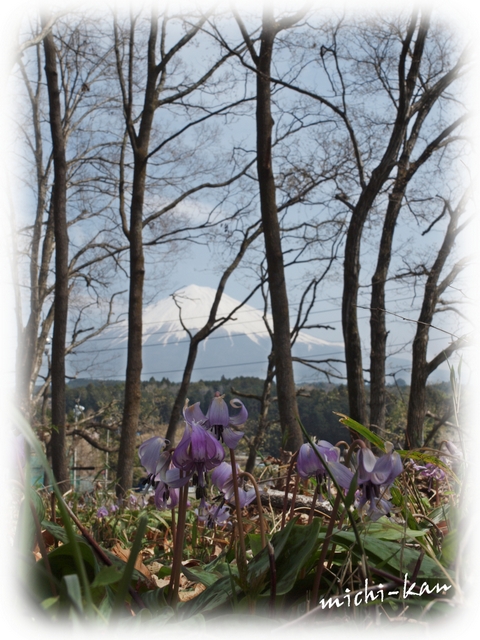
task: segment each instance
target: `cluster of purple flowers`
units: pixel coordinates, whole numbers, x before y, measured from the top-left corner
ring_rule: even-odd
[[[155,504],[159,509],[172,508],[178,504],[179,496],[179,489],[190,481],[197,487],[197,496],[200,500],[198,514],[200,519],[213,516],[206,502],[207,473],[222,465],[225,455],[222,441],[230,449],[234,449],[243,435],[237,428],[246,422],[249,413],[239,400],[232,400],[230,405],[241,410],[233,418],[229,414],[228,407],[221,395],[217,392],[210,405],[207,415],[203,414],[198,403],[188,407],[188,400],[183,412],[186,424],[182,439],[173,451],[168,446],[168,442],[163,438],[156,436],[144,442],[139,448],[140,461],[147,471],[146,487],[155,486]],[[218,522],[225,514],[218,509],[214,519]]]
[[[109,514],[111,514],[115,513],[118,509],[119,507],[115,504],[113,504],[108,507],[104,505],[99,508],[96,513],[97,518],[104,519],[102,518],[108,517]]]
[[[393,451],[393,444],[385,443],[386,453],[378,459],[369,448],[362,447],[357,456],[357,467],[355,473],[340,462],[340,450],[324,440],[317,444],[303,444],[299,451],[297,461],[297,471],[301,478],[315,477],[319,483],[329,476],[325,468],[326,464],[330,473],[341,488],[348,491],[356,474],[358,487],[355,498],[355,505],[361,514],[366,510],[367,514],[374,521],[384,515],[389,515],[392,508],[391,503],[385,498],[396,477],[402,472],[403,466],[399,454]],[[320,455],[315,452],[314,447]]]
[[[462,461],[463,457],[459,449],[453,442],[445,440],[442,443],[441,447],[442,455],[439,456],[439,460],[452,469]],[[433,480],[441,481],[445,479],[446,475],[445,471],[434,463],[428,462],[424,465],[420,465],[411,460],[413,469],[419,472],[419,475],[429,480],[429,486],[431,487]]]

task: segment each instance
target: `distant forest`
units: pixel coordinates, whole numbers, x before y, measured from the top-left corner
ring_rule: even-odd
[[[340,384],[318,383],[298,387],[298,406],[300,419],[310,435],[326,440],[334,444],[341,440],[350,440],[349,432],[339,422],[339,418],[334,412],[348,414],[348,397],[346,385]],[[94,429],[95,423],[120,426],[123,408],[124,382],[78,379],[67,384],[67,404],[68,420],[71,425],[75,422],[75,404],[80,405],[83,410],[77,417],[79,423]],[[219,380],[203,380],[191,383],[188,393],[190,404],[198,402],[205,413],[216,390],[223,394],[227,402],[236,397],[243,401],[250,415],[245,430],[247,438],[255,434],[259,419],[259,403],[256,399],[242,395],[261,395],[263,380],[255,377],[237,377],[230,379],[223,377]],[[145,439],[146,435],[165,434],[179,384],[164,378],[158,381],[153,378],[142,382],[142,400],[138,435],[139,439]],[[452,417],[452,408],[450,386],[446,382],[427,386],[427,398],[426,444],[431,446],[443,439]],[[408,401],[410,388],[406,384],[388,385],[387,417],[385,437],[393,442],[397,447],[402,446],[406,426]],[[270,424],[266,438],[260,452],[261,456],[278,456],[281,445],[281,433],[278,421],[278,409],[275,401],[269,412]],[[246,449],[246,444],[241,440],[238,450]],[[272,389],[272,397],[276,396],[275,385]],[[183,430],[179,429],[177,439],[181,437]]]

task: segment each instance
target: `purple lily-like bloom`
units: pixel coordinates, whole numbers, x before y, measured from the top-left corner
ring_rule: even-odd
[[[446,475],[444,471],[439,467],[433,463],[427,462],[424,466],[413,463],[413,469],[420,472],[419,476],[420,475],[430,479],[430,481],[433,479],[441,480],[445,479]]]
[[[173,465],[178,469],[186,473],[189,478],[196,474],[198,487],[205,487],[205,474],[219,465],[224,459],[225,453],[223,448],[216,438],[199,424],[195,422],[191,424],[187,423],[182,439],[174,451],[172,458]]]
[[[234,500],[234,492],[232,466],[228,462],[223,462],[212,472],[211,477],[212,483],[223,493],[226,501],[231,502]],[[241,510],[255,499],[256,495],[255,489],[246,490],[239,486],[239,501]],[[241,470],[238,464],[236,466],[237,474],[241,473]]]
[[[139,458],[141,463],[148,473],[146,486],[150,486],[160,479],[160,474],[168,468],[170,461],[170,453],[164,449],[168,441],[158,436],[154,436],[141,444],[138,451]]]
[[[219,505],[211,505],[207,503],[204,503],[203,508],[196,509],[195,512],[199,522],[205,523],[207,527],[212,528],[216,525],[223,526],[228,523],[231,516],[229,509],[221,504]]]
[[[161,510],[174,508],[178,503],[179,499],[179,493],[178,488],[182,486],[188,482],[190,476],[183,477],[180,470],[173,467],[172,460],[172,455],[170,451],[165,450],[167,441],[160,437],[155,436],[142,443],[139,448],[139,457],[148,474],[145,484],[145,490],[152,486],[155,488],[155,494],[154,501],[157,508]]]
[[[103,518],[108,516],[109,514],[108,508],[105,506],[101,506],[97,511],[96,515],[98,519],[99,518]]]
[[[214,397],[211,403],[206,416],[203,413],[200,408],[200,403],[196,403],[192,406],[188,406],[188,400],[183,412],[185,419],[189,425],[195,422],[204,426],[204,428],[212,432],[219,441],[224,442],[229,449],[235,449],[240,439],[243,437],[244,433],[236,429],[245,423],[248,417],[247,410],[241,401],[237,399],[233,399],[230,403],[234,408],[239,408],[240,412],[234,416],[229,416],[228,406],[219,392],[216,392]]]
[[[339,486],[348,491],[354,475],[349,469],[339,462],[340,453],[339,449],[335,447],[327,441],[321,440],[316,444],[312,445],[305,443],[300,447],[297,460],[297,471],[300,477],[304,479],[311,477],[315,477],[320,484],[326,478],[328,482],[328,488],[330,485],[330,477],[327,473],[323,464],[313,447],[319,452]]]
[[[359,512],[363,511],[366,504],[369,503],[367,515],[374,521],[384,515],[389,515],[392,506],[390,502],[383,497],[396,478],[403,470],[403,465],[399,454],[393,451],[393,445],[387,441],[385,445],[386,453],[377,459],[370,449],[362,448],[358,454],[358,478],[359,492],[357,492],[356,506]]]
[[[340,453],[338,449],[326,441],[322,440],[315,444],[311,445],[307,442],[300,447],[297,460],[297,471],[301,478],[306,479],[313,476],[320,481],[325,477],[326,473],[325,467],[314,449],[315,448],[326,462],[338,462]]]

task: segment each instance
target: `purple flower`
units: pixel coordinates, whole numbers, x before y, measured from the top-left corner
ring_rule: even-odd
[[[98,519],[99,518],[103,518],[108,516],[109,514],[109,512],[106,506],[101,506],[97,511],[96,515]]]
[[[114,513],[119,509],[118,505],[114,504],[113,503],[110,507],[110,513]]]
[[[186,422],[191,425],[195,423],[202,425],[205,429],[212,431],[218,440],[224,442],[228,448],[234,449],[244,434],[236,429],[245,423],[248,417],[248,413],[242,402],[237,399],[233,399],[230,403],[233,407],[241,409],[237,415],[232,417],[229,415],[228,406],[219,392],[216,392],[214,397],[211,403],[206,416],[203,413],[200,408],[200,403],[196,403],[192,406],[188,406],[188,399],[183,412]]]
[[[159,481],[157,484],[155,489],[154,500],[155,505],[159,510],[172,509],[178,504],[179,498],[179,488],[171,488],[169,485],[162,481]]]
[[[171,455],[170,452],[165,450],[167,444],[166,440],[158,436],[154,436],[140,445],[138,452],[141,463],[148,473],[145,485],[147,488],[160,479],[160,474],[168,469]]]
[[[419,475],[431,479],[443,480],[446,476],[445,472],[439,467],[433,463],[428,462],[425,466],[413,463],[413,469],[420,472]]]
[[[186,473],[188,478],[195,475],[198,486],[205,487],[205,474],[216,467],[223,461],[225,454],[224,449],[212,434],[204,429],[201,425],[194,422],[190,424],[187,422],[182,439],[174,451],[172,458],[173,465],[178,469]]]
[[[318,451],[327,465],[330,472],[340,487],[348,491],[354,475],[349,469],[339,462],[340,453],[338,449],[326,441],[322,440],[312,446],[308,443],[303,444],[299,450],[297,461],[297,471],[300,477],[304,479],[311,477],[315,477],[320,484],[326,478],[329,493],[330,491],[330,475],[328,475],[322,462],[313,447]]]
[[[221,504],[216,506],[205,503],[202,508],[196,509],[195,512],[199,521],[205,523],[207,527],[212,528],[216,525],[222,526],[228,523],[231,516],[229,509]]]
[[[384,499],[385,495],[397,476],[404,470],[399,454],[393,451],[393,445],[387,441],[385,445],[386,453],[377,459],[371,450],[366,448],[361,448],[357,456],[358,464],[358,479],[359,490],[356,495],[356,506],[360,513],[364,510],[365,504],[369,503],[367,514],[374,521],[384,515],[389,515],[392,506],[390,502]]]
[[[158,509],[162,510],[167,508],[171,509],[178,504],[179,497],[178,488],[189,481],[190,476],[183,477],[181,471],[173,466],[171,451],[165,450],[167,441],[160,437],[156,436],[144,442],[139,448],[139,457],[142,464],[149,473],[144,484],[146,490],[152,485],[155,489],[155,493],[154,502]]]
[[[234,500],[234,492],[232,466],[228,462],[223,462],[212,472],[211,477],[212,483],[223,493],[226,501],[231,502]],[[239,504],[242,509],[249,504],[255,499],[256,495],[255,489],[246,490],[239,486]],[[241,471],[240,467],[236,465],[237,473],[238,475]]]
[[[321,440],[318,444],[313,444],[313,446],[308,443],[303,444],[299,450],[297,461],[297,471],[301,478],[306,479],[313,476],[320,482],[325,476],[326,472],[325,467],[314,449],[315,448],[326,462],[338,462],[340,453],[338,449],[326,441]]]

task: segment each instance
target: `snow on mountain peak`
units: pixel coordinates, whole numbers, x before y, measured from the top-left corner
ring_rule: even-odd
[[[143,343],[155,341],[160,344],[176,342],[187,337],[179,319],[180,315],[185,326],[193,333],[197,331],[206,323],[217,291],[210,287],[190,285],[175,292],[176,304],[172,295],[146,307],[144,311],[143,322],[144,336]],[[220,330],[227,333],[231,337],[238,335],[245,335],[257,345],[261,339],[268,338],[268,333],[263,320],[263,312],[249,305],[245,304],[233,314],[233,318],[224,324]],[[216,318],[225,317],[233,311],[241,302],[223,293]],[[316,345],[330,345],[331,343],[301,332],[296,342]],[[268,314],[269,325],[272,326],[272,317]]]

